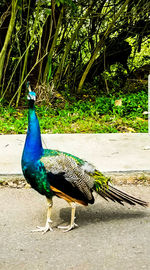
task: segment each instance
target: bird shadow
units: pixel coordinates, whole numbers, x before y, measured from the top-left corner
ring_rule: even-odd
[[[110,207],[101,205],[99,202],[97,205],[85,207],[79,206],[76,209],[76,215],[77,223],[80,223],[80,225],[87,225],[99,222],[108,222],[118,220],[141,219],[144,217],[148,216],[148,214],[145,209],[140,209],[136,207],[134,208],[135,207],[130,208],[126,206],[115,205]],[[70,220],[71,211],[70,207],[68,207],[60,209],[60,217],[63,222],[66,223]]]

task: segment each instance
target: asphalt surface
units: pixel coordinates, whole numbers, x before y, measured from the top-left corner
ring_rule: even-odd
[[[44,234],[37,232],[31,233],[30,231],[38,225],[43,226],[45,222],[46,212],[46,203],[45,198],[33,190],[29,189],[1,188],[0,191],[0,269],[5,270],[47,270],[51,269],[60,270],[121,270],[131,269],[133,270],[150,269],[150,208],[142,208],[139,206],[130,207],[130,206],[122,206],[112,202],[107,202],[101,198],[96,196],[95,204],[87,207],[81,206],[77,206],[76,217],[76,221],[79,227],[65,234],[55,226],[62,224],[67,224],[70,218],[70,209],[65,201],[54,197],[54,204],[52,216],[54,231]],[[137,197],[148,201],[150,196],[150,186],[137,186],[122,186],[121,189]]]
[[[54,204],[52,217],[54,230],[43,235],[40,233],[30,233],[37,225],[44,226],[46,217],[46,202],[45,198],[31,189],[26,189],[8,188],[2,187],[0,190],[0,270],[54,270],[122,270],[131,269],[133,270],[150,269],[150,208],[122,206],[112,202],[107,202],[98,196],[96,196],[96,200],[94,205],[86,207],[78,206],[76,213],[76,221],[79,227],[67,233],[64,233],[56,227],[61,224],[67,224],[70,218],[70,209],[65,201],[57,198],[54,199]],[[150,173],[150,136],[147,134],[128,134],[51,134],[42,136],[45,148],[57,149],[71,153],[80,157],[92,163],[100,170],[107,173],[112,172],[123,172],[123,178],[125,174],[141,172],[144,176],[146,172]],[[21,157],[25,139],[25,135],[6,135],[0,137],[0,182],[3,181],[3,175],[7,176],[8,180],[14,175],[21,175]],[[130,185],[118,187],[121,189],[138,198],[146,201],[150,201],[150,185]]]

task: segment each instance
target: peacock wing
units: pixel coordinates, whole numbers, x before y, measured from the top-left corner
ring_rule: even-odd
[[[87,173],[85,168],[87,165],[85,166],[85,163],[82,164],[77,161],[79,160],[77,160],[70,155],[65,154],[61,152],[62,153],[60,153],[56,155],[46,155],[41,158],[41,162],[43,163],[47,173],[51,172],[53,174],[57,175],[63,173],[64,175],[65,180],[69,182],[72,186],[76,188],[86,196],[88,200],[92,200],[93,196],[92,195],[92,189],[94,185],[94,179]]]

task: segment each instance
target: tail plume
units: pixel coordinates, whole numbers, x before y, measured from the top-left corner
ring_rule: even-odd
[[[97,193],[105,199],[107,200],[109,199],[115,202],[117,201],[119,203],[123,205],[124,205],[124,201],[125,202],[131,205],[135,205],[138,204],[144,207],[147,207],[148,205],[148,203],[144,201],[140,200],[121,191],[116,188],[115,188],[109,184],[108,183],[108,188],[97,190],[96,191]]]

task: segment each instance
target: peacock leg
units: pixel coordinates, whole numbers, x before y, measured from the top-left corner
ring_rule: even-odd
[[[75,227],[79,227],[78,226],[75,222],[75,216],[76,204],[73,202],[69,202],[69,203],[71,207],[71,221],[69,225],[67,226],[58,226],[58,228],[63,229],[64,229],[64,232],[67,232],[75,228]]]
[[[31,231],[34,232],[43,232],[43,234],[47,232],[48,231],[53,231],[53,230],[50,225],[51,222],[52,224],[51,215],[53,203],[52,199],[48,199],[47,197],[47,208],[48,206],[47,213],[47,218],[46,222],[45,227],[43,227],[37,226],[37,229]]]

